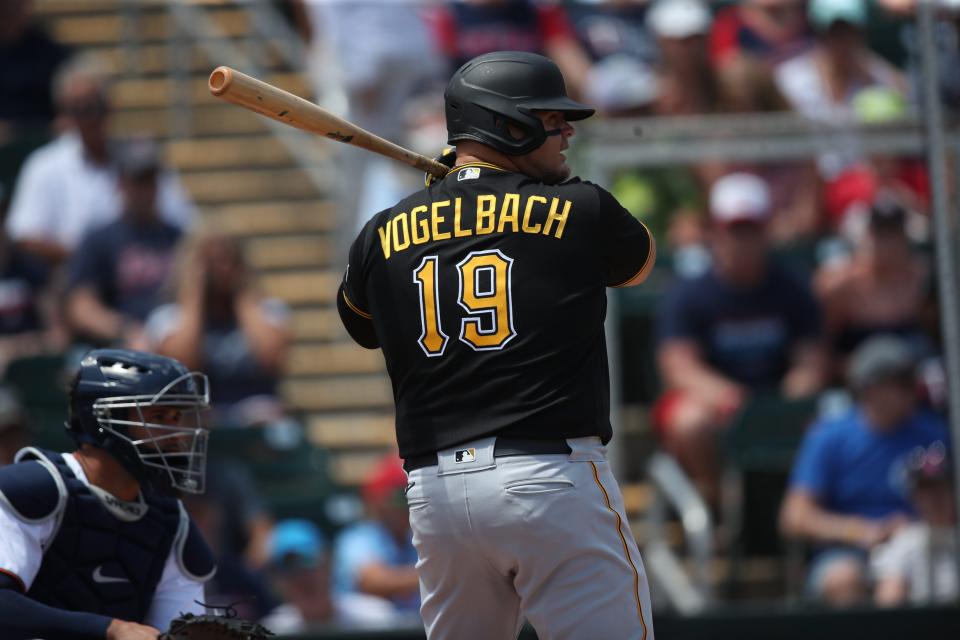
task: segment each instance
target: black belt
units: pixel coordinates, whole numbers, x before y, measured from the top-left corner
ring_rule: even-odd
[[[565,439],[537,439],[506,437],[497,437],[494,450],[494,457],[503,457],[525,455],[550,454],[568,454],[572,451]],[[426,467],[438,465],[438,457],[436,453],[429,453],[409,457],[405,459],[403,466],[407,472]]]

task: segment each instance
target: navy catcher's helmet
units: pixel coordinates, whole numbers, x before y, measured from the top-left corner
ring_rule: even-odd
[[[123,349],[98,349],[85,354],[70,389],[68,430],[78,444],[88,443],[106,450],[140,481],[161,492],[172,488],[191,493],[202,493],[204,486],[207,432],[200,421],[200,411],[209,409],[209,390],[206,376],[186,369],[180,362],[163,356]]]
[[[544,129],[541,121],[531,112],[535,110],[562,111],[568,121],[582,120],[593,115],[594,110],[567,97],[563,76],[554,62],[544,56],[525,52],[506,51],[485,54],[468,61],[453,75],[445,91],[445,107],[449,143],[465,140],[475,140],[509,155],[523,155],[541,146],[549,134]],[[523,131],[523,136],[519,139],[512,136],[508,128],[510,122]]]

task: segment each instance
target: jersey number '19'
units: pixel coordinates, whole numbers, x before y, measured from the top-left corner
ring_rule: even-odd
[[[476,351],[500,350],[516,335],[513,319],[511,283],[513,260],[497,250],[472,252],[456,265],[459,279],[458,304],[466,311],[466,316],[462,318],[459,339]],[[419,287],[420,297],[421,335],[418,343],[428,357],[442,356],[449,339],[441,328],[438,276],[438,256],[425,256],[413,273],[413,282]]]

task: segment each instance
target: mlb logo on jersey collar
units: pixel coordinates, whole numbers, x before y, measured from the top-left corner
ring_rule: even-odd
[[[476,450],[473,448],[458,450],[455,453],[455,462],[458,463],[474,462],[476,459]]]
[[[480,168],[476,167],[467,167],[458,171],[457,180],[462,181],[467,180],[476,179],[480,177]]]

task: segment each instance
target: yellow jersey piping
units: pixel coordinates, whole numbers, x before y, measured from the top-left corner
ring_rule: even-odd
[[[633,572],[634,578],[634,586],[633,593],[637,608],[637,610],[643,629],[642,640],[646,640],[647,636],[647,626],[644,617],[643,610],[639,594],[640,578],[639,572],[630,554],[628,545],[623,533],[623,521],[619,513],[612,507],[609,496],[601,482],[596,464],[590,461],[594,478],[604,497],[606,507],[615,515],[618,535],[621,541],[626,558]]]
[[[502,172],[507,170],[503,168],[489,163],[479,161],[475,161],[460,165],[456,165],[447,172],[447,176],[454,172],[464,168],[473,167],[487,168],[497,170]]]
[[[654,257],[654,253],[652,249],[654,240],[652,234],[647,226],[641,221],[641,225],[643,225],[650,239],[650,245],[651,249],[648,254],[641,268],[634,273],[631,277],[615,285],[612,285],[612,288],[621,288],[629,283],[639,275],[648,267],[650,260]]]
[[[342,294],[344,300],[348,307],[358,315],[366,319],[372,319],[372,315],[362,310],[355,305],[351,301],[347,296],[345,290]]]

